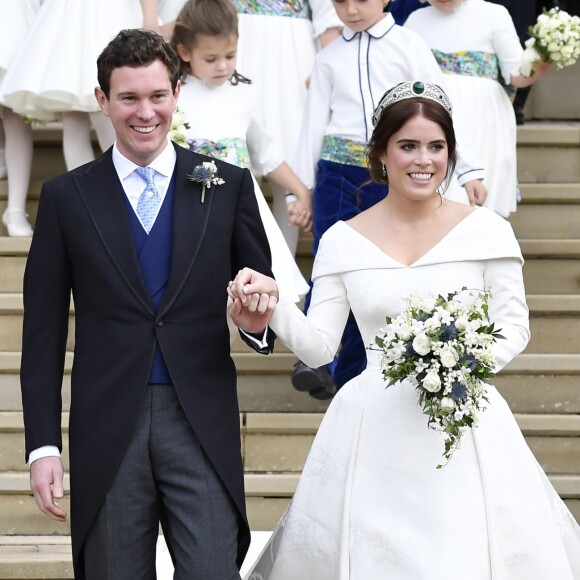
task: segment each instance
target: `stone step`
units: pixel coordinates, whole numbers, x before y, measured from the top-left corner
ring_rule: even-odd
[[[57,523],[40,514],[28,487],[28,473],[20,473],[0,474],[0,511],[3,515],[0,525],[0,535],[10,536],[33,535],[67,536],[70,532],[69,523]],[[295,490],[300,473],[262,473],[246,474],[245,481],[247,510],[251,528],[255,530],[272,530],[285,510]],[[579,522],[580,520],[580,475],[552,474],[548,478]],[[69,495],[68,476],[65,476],[65,496],[60,503],[65,510],[69,510]],[[0,548],[0,566],[2,561]]]
[[[510,216],[509,220],[512,224],[518,238],[580,238],[580,183],[524,183],[520,185],[522,200],[518,207],[518,211]],[[31,181],[27,203],[27,210],[32,224],[35,222],[39,196],[43,180],[36,179]],[[5,210],[7,197],[7,180],[0,180],[0,213]],[[300,244],[307,247],[310,253],[311,240],[304,236],[304,241]],[[0,223],[0,236],[6,235],[5,226]]]
[[[17,579],[48,578],[60,580],[73,577],[70,540],[70,536],[0,536],[0,580],[7,579]],[[251,544],[240,570],[241,577],[245,579],[250,575],[248,571],[262,552],[271,535],[271,531],[251,531]],[[174,569],[169,551],[161,532],[157,540],[156,553],[156,574],[157,580],[172,580],[174,576]]]
[[[495,379],[495,383],[514,413],[580,414],[580,354],[522,354],[508,364]],[[266,357],[252,353],[238,353],[233,356],[239,372],[238,389],[241,412],[323,412],[329,403],[314,400],[305,393],[298,392],[291,386],[290,374],[297,357],[290,353],[275,353]],[[21,402],[19,374],[20,353],[0,353],[0,411],[21,411]],[[66,358],[62,394],[64,411],[68,410],[70,405],[70,373],[72,357],[69,353]]]
[[[518,179],[519,183],[580,183],[580,123],[571,121],[561,122],[532,122],[518,128],[517,137]]]
[[[580,295],[532,295],[527,298],[530,311],[530,321],[532,336],[526,352],[531,353],[577,353],[578,347],[576,339],[580,334]],[[0,351],[12,352],[21,350],[22,334],[22,319],[23,315],[22,298],[21,293],[5,293],[0,295]],[[68,350],[73,350],[74,342],[74,316],[71,316],[67,346]],[[239,339],[234,344],[234,351],[250,352],[247,348]],[[288,352],[287,348],[280,342],[277,348],[277,352]]]
[[[547,74],[536,82],[527,99],[525,109],[526,119],[580,119],[580,101],[576,97],[580,91],[580,63],[560,70],[553,66]],[[572,8],[572,1],[568,4]],[[579,5],[574,2],[575,7]]]
[[[520,244],[526,262],[524,268],[524,278],[528,294],[580,294],[580,239],[521,239]],[[0,237],[0,293],[17,293],[22,291],[22,280],[30,239]],[[306,278],[310,275],[313,261],[311,239],[301,238],[298,245],[297,262]]]
[[[300,472],[324,413],[243,413],[240,419],[244,464],[247,472]],[[580,415],[523,415],[517,414],[516,419],[537,459],[547,473],[557,473],[580,474]],[[24,439],[22,414],[18,412],[0,412],[0,432],[3,442],[3,449],[0,453],[0,472],[18,472],[24,468]],[[64,413],[62,421],[63,427],[63,460],[68,470],[68,413]]]
[[[575,239],[580,238],[580,184],[520,184],[522,199],[516,212],[510,215],[509,219],[519,240],[526,239]]]

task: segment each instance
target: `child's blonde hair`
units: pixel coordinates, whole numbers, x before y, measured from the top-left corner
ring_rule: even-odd
[[[176,20],[170,44],[179,55],[178,46],[182,46],[189,51],[195,48],[198,35],[229,37],[234,36],[238,39],[238,18],[236,10],[230,0],[188,0],[183,7]],[[235,71],[230,81],[233,85],[239,82],[251,83],[250,80]],[[180,58],[182,79],[190,73],[190,63],[186,62]]]

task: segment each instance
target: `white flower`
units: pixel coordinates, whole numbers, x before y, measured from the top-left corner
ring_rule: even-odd
[[[183,147],[188,149],[189,145],[187,139],[187,129],[189,129],[189,125],[186,121],[184,113],[177,106],[173,113],[170,131],[167,133],[170,140]]]
[[[458,356],[456,352],[450,348],[446,347],[440,350],[439,357],[442,365],[447,368],[451,368],[455,366],[458,360]]]
[[[431,349],[431,342],[429,338],[425,333],[421,333],[413,339],[412,345],[415,352],[420,355],[425,355],[429,353]]]
[[[428,391],[433,393],[439,391],[441,387],[441,381],[439,375],[434,371],[429,371],[426,375],[422,382],[423,387]]]
[[[441,321],[439,317],[438,316],[434,316],[426,320],[424,325],[425,329],[427,332],[431,332],[437,330],[441,327]]]
[[[454,400],[452,398],[448,397],[443,397],[440,402],[440,406],[444,409],[447,410],[451,410],[455,409],[456,405]]]

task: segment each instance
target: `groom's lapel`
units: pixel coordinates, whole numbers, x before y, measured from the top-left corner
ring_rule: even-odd
[[[82,199],[92,220],[105,249],[133,294],[153,316],[154,308],[144,283],[135,249],[134,243],[124,198],[124,192],[113,164],[111,149],[89,166],[85,173],[72,173]]]
[[[158,311],[158,317],[163,316],[173,303],[184,285],[192,269],[202,244],[209,219],[213,198],[211,194],[215,188],[206,191],[205,201],[201,204],[201,185],[188,179],[187,175],[192,173],[195,166],[202,163],[202,159],[179,146],[175,146],[177,154],[174,179],[175,183],[173,218],[173,233],[171,267],[169,281]]]

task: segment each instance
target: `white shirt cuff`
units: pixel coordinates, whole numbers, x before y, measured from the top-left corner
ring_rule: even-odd
[[[264,333],[261,340],[260,340],[244,331],[243,329],[239,328],[240,332],[241,332],[250,340],[255,343],[258,347],[262,349],[267,347],[268,346],[267,337],[268,330],[268,326],[264,329]]]
[[[28,465],[32,464],[35,460],[40,459],[46,457],[60,457],[60,453],[58,447],[51,445],[47,445],[36,449],[31,452],[29,455]]]

